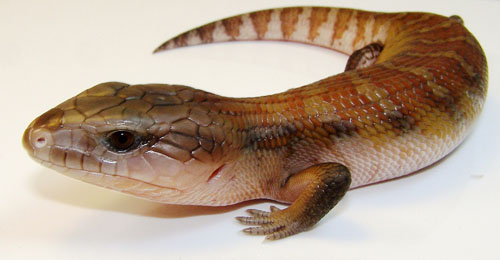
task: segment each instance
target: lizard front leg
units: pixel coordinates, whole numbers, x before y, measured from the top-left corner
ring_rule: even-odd
[[[270,212],[252,209],[246,211],[252,216],[248,217],[237,217],[237,220],[244,224],[257,226],[244,229],[243,231],[250,234],[259,235],[266,235],[266,239],[274,240],[282,238],[307,230],[320,220],[324,216],[338,203],[348,190],[351,182],[351,177],[347,168],[341,164],[335,163],[324,163],[314,165],[290,177],[279,191],[285,197],[290,193],[296,192],[297,188],[302,190],[296,200],[287,208],[282,211],[272,206]]]

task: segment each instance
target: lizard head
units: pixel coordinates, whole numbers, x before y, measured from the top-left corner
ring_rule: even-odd
[[[218,204],[208,197],[198,198],[199,194],[216,193],[218,188],[217,182],[224,169],[227,138],[224,128],[224,122],[213,108],[218,96],[184,86],[155,84],[141,85],[131,85],[115,82],[108,82],[93,87],[66,101],[36,118],[24,132],[23,144],[30,156],[44,165],[75,178],[104,187],[161,202],[187,204]],[[207,192],[195,192],[201,189],[207,189]]]

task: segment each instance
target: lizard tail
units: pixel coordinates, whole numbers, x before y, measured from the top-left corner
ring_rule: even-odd
[[[355,51],[369,44],[376,42],[383,45],[394,27],[392,21],[397,18],[402,18],[400,14],[376,13],[350,9],[323,7],[290,7],[265,10],[234,16],[207,24],[181,34],[165,42],[156,49],[153,53],[176,48],[202,44],[232,41],[252,41],[256,40],[289,41],[303,43],[332,49],[350,55]]]

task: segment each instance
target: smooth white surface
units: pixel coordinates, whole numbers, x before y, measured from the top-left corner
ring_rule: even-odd
[[[2,146],[0,150],[0,259],[195,259],[491,259],[499,259],[500,209],[499,139],[500,83],[500,40],[498,35],[500,2],[496,1],[291,1],[281,0],[238,1],[226,0],[196,1],[74,1],[7,1],[0,1],[0,18],[1,128]],[[244,235],[233,217],[244,214],[246,208],[268,209],[269,203],[254,203],[218,208],[163,205],[134,198],[70,179],[34,163],[24,151],[20,141],[23,130],[36,116],[87,88],[104,81],[121,81],[131,83],[180,83],[224,95],[239,96],[253,96],[273,93],[302,85],[342,71],[346,57],[324,49],[295,44],[273,43],[231,43],[181,49],[152,56],[151,51],[165,40],[183,31],[216,19],[244,12],[266,8],[305,5],[331,5],[383,11],[428,11],[446,15],[459,14],[482,45],[487,55],[490,74],[489,95],[484,111],[473,132],[464,144],[439,164],[409,177],[351,191],[341,203],[312,230],[277,242],[263,242],[263,238]]]

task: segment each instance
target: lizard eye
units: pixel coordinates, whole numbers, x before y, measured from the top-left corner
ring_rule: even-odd
[[[127,152],[136,148],[141,144],[141,136],[134,132],[129,131],[125,130],[119,130],[108,133],[104,139],[105,145],[110,149],[116,152],[122,153]]]

